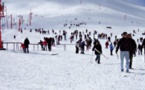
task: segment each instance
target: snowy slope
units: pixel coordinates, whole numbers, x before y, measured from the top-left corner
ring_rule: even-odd
[[[135,1],[131,1],[127,2],[128,1],[112,0],[92,0],[86,1],[88,0],[82,0],[82,2],[81,4],[81,0],[52,0],[34,0],[36,1],[30,0],[29,2],[26,0],[25,1],[15,0],[15,2],[14,2],[11,0],[9,1],[5,0],[6,3],[5,4],[7,7],[8,15],[12,14],[16,22],[18,22],[18,17],[19,15],[23,15],[24,19],[24,23],[22,26],[22,27],[26,27],[26,23],[27,25],[29,22],[29,16],[30,10],[32,11],[33,15],[32,23],[33,23],[32,27],[34,28],[43,26],[43,28],[48,28],[50,29],[58,27],[59,28],[63,28],[63,24],[66,23],[66,20],[71,21],[73,22],[74,18],[78,18],[81,21],[87,21],[87,24],[91,25],[98,24],[98,22],[102,22],[102,24],[107,24],[109,25],[113,23],[119,26],[121,25],[126,26],[132,25],[141,26],[139,25],[143,26],[145,25],[144,21],[145,17],[144,18],[145,11],[144,13],[145,8],[143,6],[135,5],[128,2],[131,2],[133,3]],[[124,24],[125,14],[126,16],[127,21]],[[88,18],[91,18],[91,20],[88,20]],[[133,22],[134,22],[134,24],[130,23]],[[15,27],[18,28],[18,26]],[[10,22],[10,17],[9,20]]]
[[[101,64],[99,65],[94,61],[95,57],[95,55],[92,56],[92,53],[90,49],[89,53],[87,50],[85,55],[78,54],[75,54],[75,48],[72,44],[72,46],[67,46],[67,50],[65,52],[62,45],[54,47],[52,52],[38,51],[33,51],[31,46],[30,49],[30,54],[23,54],[21,50],[19,52],[18,50],[14,51],[11,47],[8,51],[1,51],[0,53],[1,57],[0,62],[0,82],[1,80],[0,86],[1,84],[0,89],[3,90],[117,90],[131,90],[129,89],[138,90],[144,90],[144,83],[145,79],[143,78],[145,74],[144,71],[145,69],[144,60],[143,56],[138,56],[134,57],[133,70],[130,70],[131,73],[127,74],[126,72],[120,72],[120,61],[115,54],[112,56],[109,55],[109,50],[105,50],[105,41],[107,40],[100,40],[100,41],[103,46],[103,54],[107,56],[109,58],[108,60],[101,56]],[[138,33],[136,37],[140,37],[142,32]],[[51,54],[54,53],[58,53],[58,55],[52,56]],[[34,37],[30,39],[31,41],[37,39]],[[29,31],[25,33],[29,34]]]
[[[115,53],[115,51],[113,56],[110,55],[109,49],[105,49],[105,44],[106,40],[100,38],[100,41],[103,47],[103,54],[109,58],[108,60],[101,56],[101,64],[99,65],[94,61],[95,57],[91,50],[85,52],[85,55],[75,54],[75,45],[66,45],[66,52],[63,45],[58,45],[52,48],[52,52],[37,50],[33,50],[33,46],[30,46],[30,54],[25,54],[20,50],[13,50],[13,45],[9,46],[9,50],[5,51],[0,51],[0,90],[144,90],[145,74],[145,70],[144,55],[138,55],[134,57],[133,70],[130,70],[130,73],[120,72],[120,61]],[[117,35],[120,39],[122,31],[126,31],[132,34],[132,30],[141,30],[133,37],[135,40],[142,37],[142,33],[145,29],[144,24],[144,7],[131,4],[118,0],[83,0],[83,3],[77,0],[29,0],[29,4],[27,0],[19,1],[21,0],[14,0],[17,2],[13,2],[13,0],[5,0],[8,10],[8,14],[13,14],[16,19],[18,19],[18,15],[24,15],[25,22],[21,27],[25,28],[28,21],[28,15],[31,9],[33,13],[32,27],[27,27],[27,30],[23,30],[23,34],[17,31],[17,25],[14,29],[10,29],[4,28],[2,38],[4,42],[23,42],[26,37],[28,37],[31,43],[37,43],[45,37],[54,36],[52,33],[49,35],[41,35],[32,31],[32,33],[29,32],[30,28],[45,28],[43,29],[48,30],[54,29],[57,33],[61,30],[67,30],[68,32],[67,41],[62,41],[61,44],[70,44],[69,37],[72,30],[76,30],[83,31],[87,29],[92,32],[96,30],[100,33],[104,32],[108,34],[113,33],[112,41],[114,41],[114,36]],[[69,30],[68,27],[63,27],[63,23],[79,23],[84,21],[88,24],[80,27],[73,27]],[[106,26],[111,26],[113,29],[107,29]],[[13,39],[13,35],[16,35],[17,39]],[[124,19],[124,15],[127,15],[126,20]],[[50,55],[55,53],[59,55]],[[73,19],[78,18],[78,21]],[[136,10],[138,12],[136,15]],[[101,22],[101,24],[98,23]],[[75,44],[75,42],[72,43]],[[6,47],[6,45],[3,46]]]

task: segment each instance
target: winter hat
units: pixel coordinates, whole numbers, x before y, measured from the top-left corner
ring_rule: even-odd
[[[127,33],[128,32],[123,32],[122,35],[126,35]]]

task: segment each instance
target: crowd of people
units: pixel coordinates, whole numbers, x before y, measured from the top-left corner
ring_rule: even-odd
[[[112,40],[113,34],[108,35],[104,33],[99,34],[95,29],[93,33],[93,39],[91,36],[91,32],[89,32],[86,28],[86,31],[82,31],[74,30],[75,31],[71,32],[70,39],[70,43],[71,43],[77,39],[75,47],[76,49],[76,54],[82,53],[80,54],[85,54],[85,51],[92,49],[96,56],[95,61],[99,64],[101,64],[101,55],[103,54],[102,47],[102,46],[99,40],[102,39],[103,39],[107,40],[105,44],[105,48],[109,50],[110,50],[110,55],[113,56],[113,53],[114,49],[118,57],[118,52],[120,49],[121,69],[122,73],[124,70],[124,57],[126,60],[126,72],[129,72],[129,69],[133,69],[133,57],[136,56],[137,51],[138,51],[138,55],[142,55],[143,47],[145,50],[145,39],[142,38],[138,39],[136,44],[136,40],[135,40],[131,37],[134,36],[136,32],[137,31],[133,30],[133,34],[125,32],[122,33],[122,38],[118,39],[116,35],[113,43]],[[43,51],[50,51],[52,50],[52,46],[55,46],[55,44],[59,45],[62,40],[67,40],[67,34],[66,30],[61,31],[60,30],[58,35],[54,30],[53,30],[52,29],[53,34],[57,35],[54,37],[44,37],[44,40],[40,40],[40,42],[38,43]],[[23,49],[24,53],[29,53],[29,46],[30,42],[28,38],[26,38],[22,44],[21,46]],[[36,32],[40,32],[39,30],[35,30]],[[98,39],[95,38],[95,36],[98,36]],[[13,37],[16,38],[16,36]]]
[[[118,39],[116,35],[115,37],[115,41],[113,42],[111,42],[111,37],[113,36],[109,35],[111,36],[107,38],[107,42],[105,44],[105,48],[108,49],[109,47],[110,51],[110,55],[113,55],[113,50],[116,49],[115,51],[117,55],[118,56],[119,56],[118,53],[119,49],[120,51],[120,55],[121,65],[120,65],[122,73],[124,70],[124,57],[126,60],[126,71],[128,74],[129,70],[129,69],[133,69],[133,57],[136,56],[137,51],[138,51],[138,55],[142,55],[143,47],[145,50],[145,39],[141,38],[138,42],[137,40],[137,44],[136,42],[132,37],[134,34],[129,33],[129,34],[126,32],[124,32],[120,35],[122,35],[122,38]],[[100,62],[101,60],[102,50],[102,46],[99,40],[100,39],[96,39],[94,38],[93,46],[92,48],[92,52],[93,50],[96,56],[95,60],[98,64],[102,63]],[[86,46],[87,49],[87,44],[86,40],[87,42],[86,38],[84,42],[80,37],[80,40],[76,42],[76,53],[79,53],[79,50],[81,50],[81,54],[84,54],[84,47]],[[91,44],[90,45],[91,47]]]

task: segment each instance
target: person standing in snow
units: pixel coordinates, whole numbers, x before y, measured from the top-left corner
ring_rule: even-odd
[[[94,45],[92,51],[94,51],[96,56],[96,57],[95,61],[99,63],[97,64],[100,64],[100,59],[102,52],[102,47],[99,41],[100,40],[95,40]]]
[[[112,42],[110,45],[110,55],[113,55],[113,52],[114,48]]]
[[[81,54],[86,54],[84,53],[85,49],[85,41],[82,41],[80,42]]]
[[[132,69],[133,58],[133,54],[134,56],[136,54],[136,50],[137,46],[135,41],[136,40],[132,39],[131,34],[128,34],[127,36],[131,43],[131,47],[129,48],[131,48],[129,54],[130,54],[129,59],[130,57],[130,61],[129,68]]]
[[[76,47],[75,45],[76,49],[76,54],[80,53],[79,52],[80,46],[80,40],[76,42]]]
[[[52,39],[51,38],[47,38],[45,39],[47,43],[48,49],[50,52],[52,49]]]
[[[138,45],[138,55],[142,55],[142,46],[139,42]]]
[[[108,49],[109,44],[108,40],[105,44],[106,49]]]
[[[144,47],[144,55],[145,53],[145,39],[143,39],[142,46],[143,49]]]
[[[30,42],[28,38],[27,37],[24,41],[25,51],[24,53],[29,53],[29,46]]]
[[[121,66],[121,70],[123,73],[124,69],[124,56],[126,60],[126,71],[128,74],[129,70],[129,53],[131,45],[129,44],[131,44],[128,39],[127,36],[127,32],[123,32],[122,37],[119,41],[117,45],[116,51],[116,55],[117,53],[119,48],[120,48],[120,52]]]
[[[43,42],[42,43],[44,52],[45,51],[47,51],[47,40],[46,42],[45,37]]]

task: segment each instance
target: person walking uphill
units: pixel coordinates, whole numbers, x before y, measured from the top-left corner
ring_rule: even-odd
[[[24,53],[29,53],[29,45],[30,43],[28,38],[27,38],[24,40],[24,44],[25,48]]]
[[[100,59],[102,52],[102,47],[99,41],[97,40],[95,40],[94,45],[92,51],[95,51],[96,58],[95,60],[97,63],[97,60],[99,65],[100,63]]]
[[[123,32],[122,37],[119,41],[117,45],[116,51],[116,55],[117,53],[119,48],[120,48],[120,52],[121,66],[121,70],[123,73],[124,69],[124,56],[126,60],[126,71],[128,74],[129,70],[129,54],[130,48],[131,46],[130,41],[127,37],[127,32]]]

